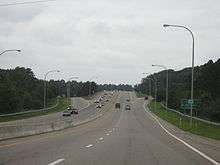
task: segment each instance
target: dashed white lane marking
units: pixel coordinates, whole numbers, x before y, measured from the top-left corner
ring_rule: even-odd
[[[101,137],[100,136],[99,140],[103,140],[105,138]]]
[[[201,156],[209,161],[215,165],[220,165],[220,163],[211,158],[204,153],[195,148],[183,140],[177,137],[168,131],[160,122],[155,116],[150,113],[152,112],[147,111],[145,106],[146,102],[145,104],[144,102],[143,107],[146,113],[147,112],[154,120],[155,118],[155,120],[164,131],[171,136],[177,140],[182,143],[189,148],[200,155]]]
[[[109,131],[110,134],[112,131]]]
[[[108,133],[105,135],[109,136],[111,134]]]
[[[65,160],[66,159],[59,159],[55,161],[48,164],[49,165],[55,165]]]
[[[90,144],[84,147],[89,148],[93,146],[94,145]]]

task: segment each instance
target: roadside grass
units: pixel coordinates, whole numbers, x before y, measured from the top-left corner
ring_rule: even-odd
[[[137,97],[139,98],[144,97],[147,95],[140,92],[136,92],[138,91],[135,92]]]
[[[32,112],[24,114],[20,114],[11,116],[0,117],[0,122],[4,122],[18,120],[29,118],[37,116],[41,116],[46,115],[52,113],[59,112],[64,110],[69,106],[70,102],[68,99],[64,98],[60,98],[59,101],[58,105],[55,107],[51,109],[43,111],[44,110],[40,111]]]
[[[220,127],[209,124],[199,121],[193,119],[192,126],[192,128],[190,128],[190,118],[182,116],[174,112],[170,111],[166,111],[166,110],[160,103],[156,103],[156,108],[155,110],[154,103],[153,101],[148,104],[148,106],[149,110],[164,120],[165,120],[170,123],[185,131],[202,136],[215,139],[220,140]]]

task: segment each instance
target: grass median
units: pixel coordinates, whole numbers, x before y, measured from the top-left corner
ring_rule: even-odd
[[[191,132],[191,133],[206,137],[215,139],[220,140],[220,127],[218,126],[216,126],[202,122],[201,121],[193,120],[192,125],[192,127],[190,127],[190,118],[182,116],[174,112],[170,111],[166,111],[166,110],[160,103],[156,103],[156,108],[155,110],[154,103],[153,101],[148,104],[148,106],[149,110],[164,120],[165,120],[170,123],[185,131]]]
[[[68,99],[64,98],[61,98],[57,101],[59,101],[57,106],[51,109],[39,111],[26,113],[24,114],[19,114],[11,116],[8,116],[0,117],[0,122],[5,122],[9,121],[18,120],[24,119],[37,116],[41,116],[46,115],[52,113],[59,112],[64,110],[69,106],[70,102]]]

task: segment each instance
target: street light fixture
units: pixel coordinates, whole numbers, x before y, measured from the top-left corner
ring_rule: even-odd
[[[151,81],[149,81],[149,96],[151,96]],[[145,73],[147,72],[141,74],[146,75],[151,74],[149,73]],[[149,80],[149,79],[148,78],[148,80]]]
[[[155,86],[155,102],[154,107],[156,111],[156,107],[157,93],[157,84],[156,77],[153,78],[155,79],[147,77],[147,79],[148,79],[154,82]]]
[[[70,96],[70,81],[74,79],[78,79],[80,77],[72,77],[68,79],[67,84],[67,97],[69,100]]]
[[[11,49],[9,50],[5,50],[2,52],[0,54],[1,55],[7,52],[13,51],[17,52],[21,52],[21,50],[17,49]]]
[[[164,23],[163,27],[169,27],[171,25],[165,24]]]
[[[99,77],[96,76],[94,76],[90,78],[89,81],[89,97],[91,97],[91,82],[93,79],[97,79]]]
[[[58,70],[52,70],[50,71],[49,71],[45,74],[44,79],[44,110],[46,107],[46,81],[47,75],[53,72],[61,72]]]
[[[168,88],[169,88],[168,84],[169,82],[168,69],[166,66],[162,65],[152,65],[153,67],[157,66],[155,67],[160,67],[166,70],[166,110],[168,110]]]
[[[170,27],[181,28],[185,29],[191,34],[192,40],[192,69],[191,73],[192,71],[191,76],[191,101],[190,116],[191,116],[190,121],[190,125],[192,128],[192,119],[193,103],[193,99],[194,95],[193,91],[194,85],[194,36],[192,31],[188,28],[184,26],[180,25],[176,25],[164,24],[163,27]]]

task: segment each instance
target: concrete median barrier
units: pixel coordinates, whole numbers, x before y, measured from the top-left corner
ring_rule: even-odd
[[[4,123],[5,124],[0,125],[0,140],[4,140],[13,138],[22,137],[39,134],[55,131],[61,130],[67,128],[76,126],[87,123],[96,119],[102,116],[110,107],[111,106],[106,106],[105,110],[101,112],[97,111],[94,111],[94,113],[83,119],[76,117],[59,118],[60,119],[49,121],[45,121],[40,123],[38,122],[33,122],[37,120],[32,120],[32,122],[31,122],[27,120],[29,122],[20,121]],[[89,108],[89,104],[84,103],[83,106],[85,107],[80,107],[80,112],[84,109]],[[113,100],[109,103],[110,105],[112,101],[113,103],[117,97],[117,95],[116,95],[111,99]],[[79,99],[77,99],[81,102],[83,102],[83,100]]]

